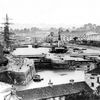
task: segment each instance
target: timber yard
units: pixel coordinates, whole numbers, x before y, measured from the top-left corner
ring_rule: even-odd
[[[100,100],[100,44],[99,46],[95,43],[100,43],[96,40],[92,40],[95,36],[99,34],[94,32],[94,33],[90,31],[85,31],[83,36],[77,35],[79,34],[83,34],[83,31],[73,30],[72,31],[66,30],[64,32],[62,28],[56,29],[56,32],[53,31],[47,32],[43,39],[41,36],[39,37],[41,41],[39,41],[35,35],[26,36],[26,38],[24,34],[24,38],[27,42],[19,40],[19,45],[18,43],[13,41],[18,41],[19,37],[17,36],[16,40],[14,40],[14,35],[12,34],[16,34],[16,31],[10,32],[9,25],[10,25],[8,15],[6,15],[6,20],[4,24],[4,28],[2,32],[1,33],[3,36],[3,41],[1,41],[0,50],[0,83],[0,94],[1,100],[55,100]],[[13,39],[11,40],[9,35],[13,35]],[[32,40],[34,37],[34,41]],[[53,38],[56,37],[56,39]],[[90,39],[88,38],[91,37]],[[20,33],[23,36],[22,34]]]

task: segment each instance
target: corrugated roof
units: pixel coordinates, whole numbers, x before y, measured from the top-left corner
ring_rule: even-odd
[[[44,87],[32,89],[20,91],[17,91],[17,95],[23,98],[23,100],[29,100],[38,99],[42,99],[54,97],[66,95],[77,93],[78,93],[83,90],[84,90],[91,93],[92,91],[88,85],[84,82],[77,82],[73,84],[70,83],[68,84],[55,85],[51,87],[50,86],[46,87]]]

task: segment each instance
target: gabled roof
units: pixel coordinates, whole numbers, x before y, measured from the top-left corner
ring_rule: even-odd
[[[23,98],[23,100],[27,100],[42,99],[54,97],[66,95],[78,93],[83,90],[88,91],[86,92],[92,93],[92,91],[88,85],[84,82],[77,82],[73,84],[69,83],[69,84],[53,85],[52,87],[48,86],[49,87],[44,87],[32,89],[20,91],[17,91],[17,95]]]
[[[100,68],[96,68],[92,70],[87,73],[94,74],[100,74]]]

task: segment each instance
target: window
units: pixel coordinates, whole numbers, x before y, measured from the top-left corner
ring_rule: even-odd
[[[77,67],[78,68],[80,68],[79,64]]]
[[[90,77],[90,79],[94,79],[94,77]]]
[[[99,82],[99,77],[97,77],[97,83],[99,83],[100,81]]]
[[[94,83],[91,83],[91,87],[94,87]]]
[[[90,68],[90,65],[88,65],[87,68]]]
[[[97,74],[90,74],[93,76],[97,76]]]

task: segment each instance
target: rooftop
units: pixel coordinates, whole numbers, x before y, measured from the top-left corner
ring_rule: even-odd
[[[49,48],[41,48],[43,47],[39,48],[34,48],[31,46],[28,47],[22,48],[15,48],[17,49],[13,51],[12,55],[16,55],[16,56],[20,55],[24,56],[22,55],[29,55],[27,56],[31,55],[29,56],[34,55],[38,55],[36,56],[41,55],[44,53],[45,54],[49,52]]]
[[[48,89],[50,88],[48,84],[48,83],[51,79],[52,84],[53,82],[53,87],[56,87],[56,88],[53,89],[59,88],[57,87],[55,86],[62,86],[62,84],[70,84],[70,80],[74,80],[75,84],[79,82],[80,82],[80,83],[84,81],[84,71],[78,71],[80,70],[76,71],[60,70],[43,70],[36,73],[39,75],[40,75],[41,78],[43,78],[43,80],[39,82],[34,82],[33,80],[31,81],[26,85],[14,86],[16,89],[16,90],[20,91],[25,91],[27,90],[32,91],[30,90],[34,91],[32,93],[36,91],[36,92],[33,96],[40,91],[40,92],[42,91],[46,92],[44,91],[49,91]],[[0,92],[7,90],[8,87],[9,89],[9,86],[5,86],[5,87],[4,89],[3,87],[0,82],[0,85],[2,88],[0,88]],[[4,93],[0,93],[0,97],[2,97],[0,100],[4,100],[3,97],[10,92],[11,91]],[[30,99],[29,98],[30,97],[31,99],[32,94],[29,95],[31,96],[28,96],[28,98],[25,97],[26,99],[24,100],[32,100]],[[22,95],[22,94],[24,95],[26,94],[23,94],[23,92],[20,94],[18,95]],[[70,91],[71,90],[68,88],[69,90],[68,90],[65,91]],[[37,98],[38,96],[40,94],[37,94]],[[45,90],[43,89],[48,88]],[[68,85],[67,85],[68,87],[70,86]],[[52,93],[52,92],[50,89],[51,93]],[[30,93],[30,92],[27,94],[27,95]],[[66,90],[62,90],[63,91],[64,91]],[[4,82],[3,84],[5,84]],[[64,86],[63,88],[65,88]],[[61,89],[60,87],[59,89]],[[50,96],[50,93],[49,94]]]
[[[78,71],[80,70],[75,71],[61,70],[52,70],[54,71],[50,70],[45,70],[47,71],[44,70],[42,71],[37,72],[37,74],[41,76],[42,79],[43,77],[43,80],[39,82],[35,82],[32,80],[25,86],[15,86],[17,90],[21,91],[24,90],[36,88],[47,87],[48,85],[49,80],[51,80],[53,84],[54,85],[67,84],[71,81],[69,80],[72,80],[73,78],[74,82],[80,82],[84,81],[84,71]]]
[[[68,84],[54,85],[51,87],[50,86],[39,88],[32,89],[20,91],[17,91],[17,95],[23,98],[23,100],[29,100],[38,99],[42,99],[54,97],[67,95],[72,94],[78,93],[82,91],[83,90],[85,90],[87,92],[92,93],[92,91],[89,87],[85,82],[77,82],[72,84],[70,83]]]
[[[94,74],[100,74],[100,68],[96,68],[92,70],[87,73]]]

